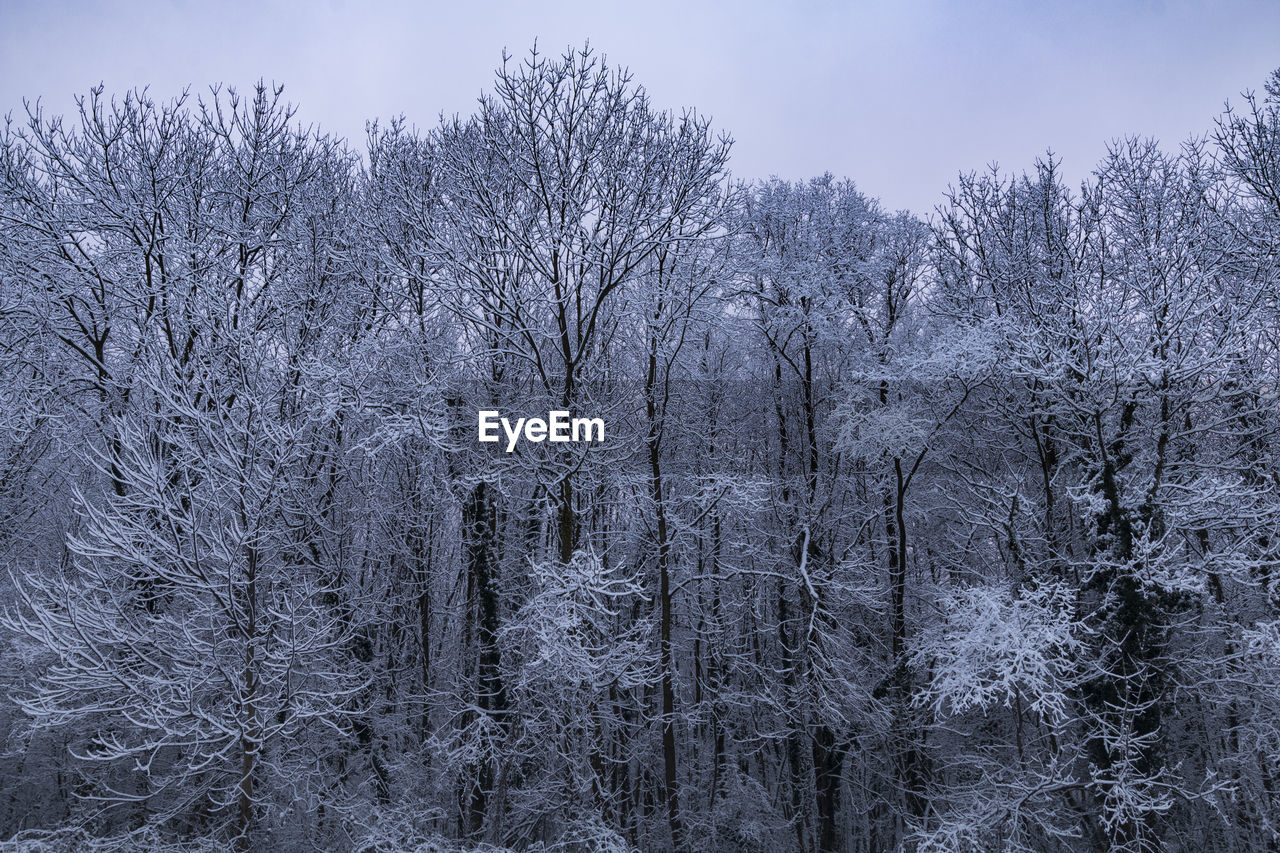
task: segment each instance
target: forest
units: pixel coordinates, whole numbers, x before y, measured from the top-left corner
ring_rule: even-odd
[[[588,48],[504,58],[474,112],[418,128],[404,118],[371,125],[358,146],[303,123],[278,86],[193,91],[169,100],[91,88],[67,116],[18,107],[0,136],[0,851],[444,852],[1277,851],[1280,836],[1280,68],[1182,143],[1121,138],[1077,186],[1051,151],[1018,174],[990,167],[959,175],[931,212],[890,211],[843,178],[741,180],[731,172],[731,138],[699,112],[656,107],[626,69]],[[480,410],[521,418],[562,411],[607,424],[604,442],[479,443]]]

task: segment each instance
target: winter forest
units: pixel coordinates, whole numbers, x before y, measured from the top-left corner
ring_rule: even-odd
[[[207,89],[170,100],[90,89],[67,116],[18,108],[0,138],[0,833],[2,851],[682,851],[1277,851],[1280,838],[1280,69],[1183,142],[1120,139],[1078,185],[1049,152],[1024,173],[989,168],[958,176],[932,212],[890,212],[845,179],[740,181],[731,174],[730,138],[696,111],[666,111],[623,69],[586,49],[505,59],[471,116],[376,125],[354,145],[306,125],[278,88]],[[603,443],[479,443],[478,411],[528,418],[563,409],[607,424]]]

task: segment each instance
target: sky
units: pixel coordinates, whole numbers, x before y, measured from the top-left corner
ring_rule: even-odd
[[[888,207],[929,214],[959,174],[998,165],[1017,174],[1051,149],[1074,182],[1086,177],[1113,140],[1133,134],[1158,138],[1167,148],[1208,131],[1227,100],[1261,86],[1280,61],[1280,3],[1275,0],[1052,2],[1021,0],[858,2],[706,2],[670,0],[468,3],[241,0],[94,2],[87,0],[0,0],[0,111],[24,117],[23,100],[39,97],[48,113],[71,112],[75,97],[101,82],[113,94],[148,85],[152,96],[167,99],[189,86],[195,94],[218,82],[247,89],[259,78],[282,84],[300,119],[363,146],[365,121],[401,115],[423,129],[445,115],[470,114],[506,50],[519,59],[536,43],[544,54],[589,43],[613,64],[628,66],[659,109],[695,108],[734,139],[731,167],[737,177],[803,179],[826,172],[849,178]]]

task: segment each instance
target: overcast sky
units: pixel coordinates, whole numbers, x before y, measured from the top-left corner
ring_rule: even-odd
[[[283,83],[301,118],[363,144],[364,120],[402,114],[419,127],[434,124],[440,112],[469,114],[506,48],[519,58],[537,41],[545,53],[589,41],[614,63],[627,65],[661,108],[696,107],[735,138],[732,168],[740,176],[802,178],[828,171],[851,178],[890,207],[929,212],[958,173],[994,162],[1020,172],[1051,146],[1075,180],[1086,175],[1104,152],[1107,140],[1134,133],[1156,137],[1168,146],[1208,130],[1225,101],[1246,88],[1260,89],[1271,69],[1280,65],[1280,2],[1273,0],[1206,2],[942,2],[671,2],[453,3],[295,2],[67,2],[0,0],[0,110],[21,113],[22,98],[40,96],[50,111],[69,111],[73,96],[102,81],[111,93],[150,83],[153,95],[168,97],[190,83],[197,91],[216,81],[247,86],[260,77]]]

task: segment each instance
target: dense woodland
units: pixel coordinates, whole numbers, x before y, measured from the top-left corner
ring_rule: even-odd
[[[660,111],[625,71],[584,50],[506,60],[474,113],[427,127],[373,124],[360,150],[301,125],[278,89],[213,90],[168,101],[92,89],[65,118],[29,105],[0,137],[0,819],[0,850],[541,851],[1276,851],[1280,844],[1280,70],[1181,145],[1122,139],[1081,185],[1069,185],[1051,153],[1022,175],[990,169],[960,176],[926,217],[890,212],[845,180],[739,182],[730,173],[730,140],[697,113]],[[604,444],[479,444],[477,410],[530,417],[558,408],[606,420]]]

